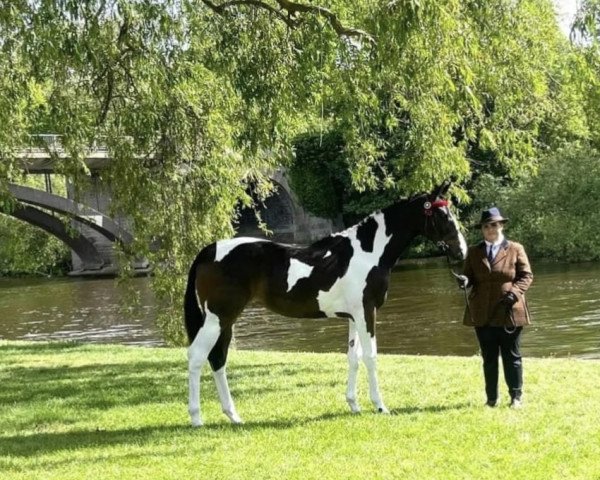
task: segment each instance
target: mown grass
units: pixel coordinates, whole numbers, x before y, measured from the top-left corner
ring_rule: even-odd
[[[600,362],[569,359],[525,359],[526,393],[524,410],[509,410],[506,395],[499,409],[484,408],[479,358],[380,355],[379,367],[381,388],[392,416],[372,414],[362,368],[360,391],[364,413],[352,416],[345,405],[346,360],[344,355],[234,351],[229,357],[230,386],[245,425],[232,426],[220,411],[213,383],[207,369],[202,381],[205,426],[195,430],[188,424],[186,358],[184,349],[146,348],[49,343],[0,342],[0,479],[271,479],[354,479],[362,478],[377,479],[600,479]]]

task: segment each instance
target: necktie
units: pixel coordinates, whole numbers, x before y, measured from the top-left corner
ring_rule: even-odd
[[[491,265],[492,265],[494,257],[493,254],[493,248],[491,245],[489,248],[487,257],[490,264]]]

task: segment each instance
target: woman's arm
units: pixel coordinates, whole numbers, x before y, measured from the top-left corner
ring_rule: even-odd
[[[527,291],[533,280],[533,276],[527,255],[522,245],[518,244],[517,246],[516,274],[513,283],[513,287],[511,291],[516,294],[522,295]]]

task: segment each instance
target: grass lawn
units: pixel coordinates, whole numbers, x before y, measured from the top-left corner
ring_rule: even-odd
[[[359,392],[364,412],[358,416],[350,414],[345,402],[346,360],[343,354],[322,354],[231,351],[228,378],[238,410],[246,422],[243,426],[232,426],[221,412],[209,369],[204,369],[202,398],[205,427],[190,428],[187,410],[187,367],[185,349],[123,347],[57,343],[0,342],[0,479],[10,479],[270,479],[535,479],[600,479],[600,362],[569,359],[525,359],[525,407],[519,411],[508,409],[506,394],[499,409],[484,408],[483,382],[479,358],[379,355],[379,376],[383,397],[392,415],[373,414],[368,397],[365,368],[361,368]]]

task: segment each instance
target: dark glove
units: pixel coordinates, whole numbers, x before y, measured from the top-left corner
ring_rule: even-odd
[[[504,306],[506,310],[507,310],[511,309],[514,304],[517,303],[518,299],[516,295],[512,292],[508,292],[501,298],[499,303]]]
[[[464,275],[455,275],[456,280],[459,288],[462,289],[466,289],[467,286],[469,282],[468,279],[468,277]]]

